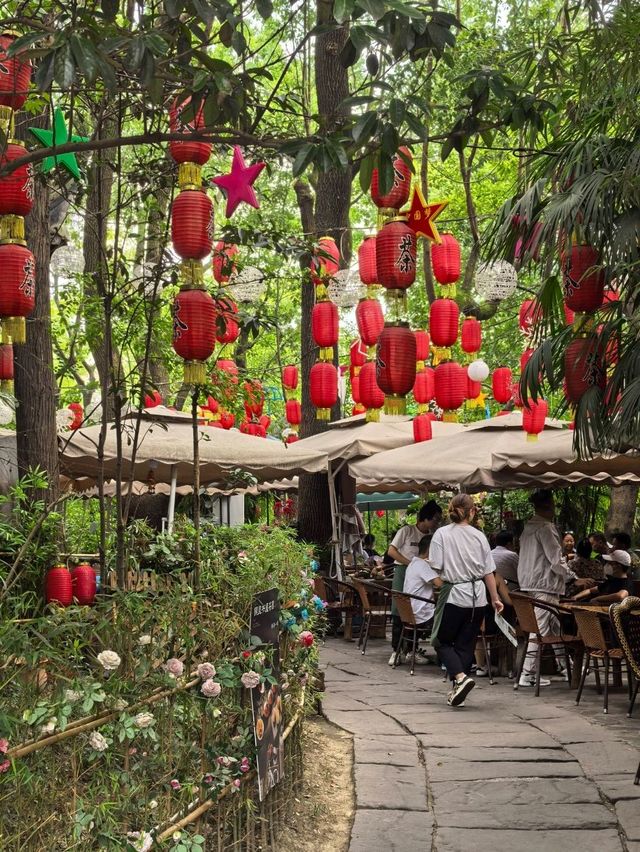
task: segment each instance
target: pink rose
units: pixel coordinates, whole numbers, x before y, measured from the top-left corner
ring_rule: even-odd
[[[200,678],[204,681],[214,678],[216,674],[216,670],[214,666],[210,663],[203,663],[198,665],[197,669],[197,673]]]
[[[242,683],[245,688],[252,689],[256,687],[260,684],[260,676],[257,672],[253,671],[248,671],[250,672],[243,673],[240,679]]]
[[[9,747],[9,743],[7,739],[5,738],[0,738],[0,753],[5,754],[7,753]]]
[[[173,790],[178,791],[181,789],[181,785],[179,781],[177,779],[173,779],[170,781],[170,785]]]
[[[248,758],[247,757],[243,757],[240,763],[239,769],[240,768],[241,773],[247,773],[250,769],[250,763]]]
[[[179,659],[175,658],[170,658],[165,664],[165,670],[172,676],[176,678],[182,676],[184,669],[184,665]]]
[[[203,778],[203,783],[209,785],[213,784],[214,778],[212,774],[206,774]]]
[[[217,698],[220,694],[222,689],[221,684],[210,678],[202,682],[201,688],[201,692],[205,697],[210,698]]]
[[[232,783],[233,783],[233,785],[236,789],[240,789],[242,783],[240,779],[234,779]]]
[[[0,764],[0,774],[5,773],[10,769],[11,764],[9,760],[6,760],[1,763]]]
[[[300,633],[299,640],[301,645],[306,648],[310,648],[314,643],[314,638],[313,634],[309,631],[303,631]]]

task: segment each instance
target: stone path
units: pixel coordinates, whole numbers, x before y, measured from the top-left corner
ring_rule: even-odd
[[[326,718],[354,735],[356,810],[349,852],[588,852],[640,852],[640,786],[634,786],[633,779],[640,756],[640,705],[635,718],[626,719],[626,691],[613,690],[608,717],[602,714],[602,700],[588,681],[580,707],[576,708],[574,691],[561,681],[543,689],[537,700],[530,689],[514,691],[512,682],[502,678],[493,685],[479,678],[463,709],[446,706],[447,687],[437,666],[420,666],[412,678],[406,665],[394,670],[386,664],[391,649],[384,641],[370,641],[366,656],[342,639],[329,639],[321,650],[321,664],[325,672],[326,693],[322,705]]]

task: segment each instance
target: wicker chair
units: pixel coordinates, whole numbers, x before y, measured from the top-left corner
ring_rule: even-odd
[[[385,603],[382,609],[373,604],[369,596],[369,585],[353,577],[352,582],[359,596],[364,620],[359,636],[358,647],[361,647],[361,653],[365,655],[371,621],[373,616],[384,616],[385,620],[389,612],[387,604],[387,600],[391,593],[387,589],[382,589],[385,596]],[[375,587],[374,591],[379,591],[382,587]]]
[[[410,633],[412,641],[411,663],[410,676],[414,676],[418,640],[421,635],[426,635],[424,629],[420,630],[416,621],[411,602],[412,597],[424,600],[424,598],[420,598],[404,593],[393,591],[392,597],[396,607],[397,613],[402,622],[402,630],[395,656],[394,663],[394,669],[398,664],[400,653],[404,646],[405,636],[408,640]]]
[[[557,617],[559,622],[561,614],[558,608],[547,602],[539,600],[521,592],[512,592],[511,597],[519,625],[525,636],[525,644],[527,641],[526,634],[529,634],[529,641],[533,641],[537,645],[536,652],[528,653],[526,644],[522,656],[513,689],[517,690],[527,656],[536,655],[536,682],[535,695],[539,697],[540,689],[541,663],[544,656],[555,656],[555,647],[562,647],[568,678],[568,684],[571,688],[571,665],[569,649],[576,646],[580,641],[577,637],[563,634],[561,629],[560,634],[556,635],[551,634],[543,636],[540,631],[536,615],[536,608],[548,611]]]
[[[632,714],[640,683],[640,597],[630,596],[621,602],[612,604],[609,609],[610,619],[617,639],[620,645],[628,666],[629,672],[634,675],[635,685],[632,693],[628,713],[628,717]]]
[[[599,692],[601,691],[599,673],[599,662],[602,661],[604,665],[604,696],[603,713],[608,714],[608,701],[610,664],[612,660],[625,662],[624,654],[621,648],[613,647],[610,641],[606,637],[602,620],[602,614],[593,610],[576,608],[573,612],[577,625],[579,635],[585,645],[585,655],[582,673],[575,703],[579,705],[586,678],[593,662],[593,669],[596,676],[596,684]],[[627,662],[627,670],[630,700],[632,698],[632,680],[629,666]]]

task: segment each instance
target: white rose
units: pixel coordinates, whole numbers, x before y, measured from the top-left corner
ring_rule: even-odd
[[[115,671],[121,664],[121,658],[117,653],[111,650],[106,650],[97,655],[97,661],[101,664],[105,671]]]
[[[145,712],[141,712],[134,717],[134,721],[137,727],[141,729],[145,729],[151,726],[155,722],[155,718],[152,713]]]
[[[103,752],[108,748],[108,744],[105,738],[97,731],[93,731],[89,738],[89,744],[94,751]]]
[[[150,645],[152,640],[151,635],[147,634],[145,634],[138,637],[138,644],[141,646],[145,646]]]
[[[64,694],[65,700],[69,703],[73,703],[79,700],[83,695],[79,692],[71,689],[67,689]]]
[[[41,734],[46,735],[52,734],[55,730],[56,724],[56,719],[50,718],[46,724],[41,727]]]
[[[260,676],[257,672],[249,671],[250,672],[243,673],[240,679],[245,688],[252,689],[256,687],[260,684]]]
[[[157,809],[158,805],[158,801],[154,799],[149,802],[149,808],[150,810],[154,810]]]
[[[128,704],[125,700],[121,699],[117,699],[113,704],[113,709],[119,712],[121,712],[127,708]]]

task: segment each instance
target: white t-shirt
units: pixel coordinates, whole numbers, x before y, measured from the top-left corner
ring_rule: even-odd
[[[457,583],[475,578],[476,583],[468,582],[453,586],[447,602],[463,608],[480,607],[487,605],[486,587],[481,578],[496,571],[488,540],[482,532],[470,525],[452,523],[438,529],[432,538],[429,555],[430,561],[436,570],[440,571],[442,580]]]
[[[428,598],[430,602],[419,600],[411,599],[411,604],[417,624],[429,621],[433,616],[435,610],[434,593],[432,582],[438,575],[427,560],[415,556],[407,568],[404,581],[403,590],[406,594],[416,595],[423,598]]]
[[[516,586],[518,585],[518,567],[519,559],[518,554],[502,546],[497,546],[491,551],[496,568],[496,572],[505,580]]]
[[[391,543],[406,559],[411,560],[418,555],[418,546],[424,534],[418,528],[416,524],[404,526],[398,530]]]

